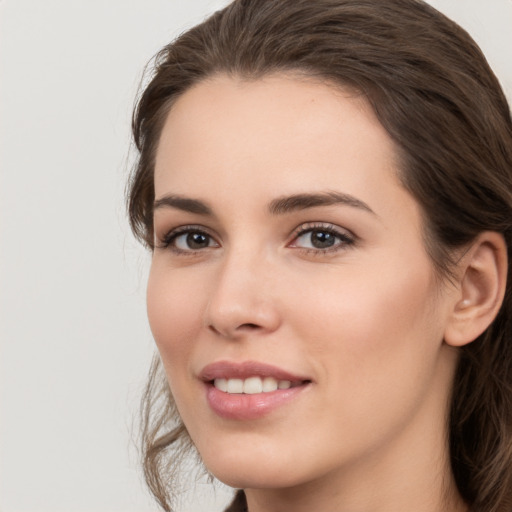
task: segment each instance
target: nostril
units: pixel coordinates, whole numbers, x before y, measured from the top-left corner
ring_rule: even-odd
[[[240,324],[239,329],[245,329],[250,330],[259,329],[260,326],[256,324],[252,323],[245,323],[241,325]]]
[[[216,335],[231,338],[235,338],[241,335],[248,334],[262,329],[261,325],[254,323],[242,323],[237,326],[233,329],[229,328],[224,329],[220,327],[210,323],[207,327],[210,331]]]
[[[211,324],[207,326],[209,330],[217,335],[231,337],[236,337],[236,333],[241,334],[245,332],[250,332],[261,329],[260,325],[253,323],[242,323],[232,331],[228,329],[224,331],[224,330],[218,328],[214,325]]]
[[[221,334],[219,330],[214,327],[216,326],[210,325],[209,324],[208,329],[209,329],[215,333],[216,334]]]

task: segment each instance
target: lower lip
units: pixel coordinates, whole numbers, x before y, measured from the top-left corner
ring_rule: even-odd
[[[242,420],[252,420],[260,418],[283,406],[298,397],[309,385],[305,384],[291,388],[264,393],[250,394],[231,394],[221,391],[214,387],[212,383],[206,383],[206,395],[208,403],[212,410],[219,416],[227,419]]]

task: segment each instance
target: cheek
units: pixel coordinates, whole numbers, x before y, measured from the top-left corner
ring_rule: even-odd
[[[428,262],[423,266],[417,265],[412,269],[403,268],[401,272],[394,273],[352,268],[342,278],[325,281],[317,280],[315,286],[303,287],[307,292],[300,302],[295,299],[296,320],[296,336],[302,338],[303,346],[327,383],[334,389],[342,390],[362,407],[366,405],[379,406],[379,399],[385,399],[381,404],[389,403],[389,397],[396,396],[398,400],[410,391],[414,393],[423,391],[429,378],[429,373],[434,371],[436,354],[442,341],[443,324],[441,316],[435,312],[434,303],[436,292]],[[338,399],[334,392],[333,403]]]
[[[432,390],[431,384],[436,378],[436,360],[440,343],[439,326],[433,325],[431,312],[432,290],[429,273],[403,272],[400,279],[375,279],[367,273],[359,275],[352,269],[350,276],[346,276],[343,285],[333,286],[317,281],[315,287],[309,287],[301,302],[296,301],[296,318],[294,338],[300,338],[303,351],[318,377],[318,392],[322,397],[312,406],[311,417],[326,419],[317,426],[322,429],[314,443],[318,453],[324,453],[327,462],[331,461],[320,438],[332,440],[331,446],[339,446],[338,456],[357,453],[371,446],[376,447],[397,434],[413,418]],[[351,446],[347,448],[346,439],[351,439]],[[331,412],[328,418],[324,415],[326,410]]]
[[[157,263],[152,265],[147,288],[147,305],[148,317],[152,333],[163,361],[168,376],[174,376],[176,373],[175,369],[187,370],[189,357],[194,345],[193,340],[197,338],[198,331],[201,327],[201,318],[199,310],[202,299],[199,292],[200,288],[194,289],[187,280],[180,277],[179,273],[171,273]]]
[[[399,272],[384,272],[384,276],[379,272],[373,272],[366,267],[356,268],[352,267],[345,272],[310,279],[288,296],[293,303],[293,310],[301,312],[297,317],[303,319],[302,325],[311,332],[313,340],[318,339],[321,331],[336,333],[347,343],[346,349],[358,351],[363,350],[369,345],[376,348],[381,344],[389,344],[391,338],[400,343],[405,331],[417,332],[427,318],[432,319],[435,290],[430,271],[419,266],[414,268],[403,267]]]

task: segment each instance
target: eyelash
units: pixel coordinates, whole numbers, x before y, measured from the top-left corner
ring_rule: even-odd
[[[305,223],[296,228],[293,234],[292,242],[288,243],[288,247],[293,247],[307,254],[322,255],[328,253],[332,253],[349,248],[355,244],[357,239],[352,233],[341,229],[331,224],[319,223]],[[158,248],[163,249],[168,249],[178,255],[191,256],[195,256],[206,249],[219,246],[214,237],[203,228],[196,225],[185,225],[172,230],[163,237]],[[333,236],[335,240],[334,245],[324,248],[315,248],[299,247],[293,244],[301,237],[309,233],[313,234],[314,232],[323,233],[329,236]],[[183,235],[190,235],[192,234],[206,236],[210,241],[214,241],[216,245],[198,249],[181,249],[176,246],[176,240]]]
[[[334,237],[335,241],[333,246],[322,248],[314,248],[296,247],[300,250],[308,254],[319,255],[324,255],[327,253],[334,253],[349,248],[355,244],[357,239],[353,234],[348,231],[327,223],[304,223],[294,231],[292,243],[288,245],[294,247],[294,243],[302,236],[309,233],[313,234],[314,232],[321,233]]]
[[[213,241],[214,237],[203,228],[196,225],[185,225],[172,230],[165,235],[161,241],[159,248],[164,249],[168,249],[179,255],[192,256],[196,255],[205,249],[195,249],[185,250],[178,248],[175,244],[177,238],[183,235],[197,234],[202,235]]]

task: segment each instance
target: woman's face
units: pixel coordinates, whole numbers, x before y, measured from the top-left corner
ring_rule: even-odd
[[[453,298],[449,289],[439,284],[424,246],[419,205],[398,181],[395,146],[362,97],[305,78],[277,75],[254,81],[217,76],[192,88],[175,103],[166,121],[156,155],[154,224],[155,246],[148,286],[148,317],[181,416],[208,469],[217,477],[235,487],[281,488],[334,478],[356,478],[363,471],[399,470],[403,474],[411,457],[417,467],[444,448],[444,418],[456,357],[442,341]]]

